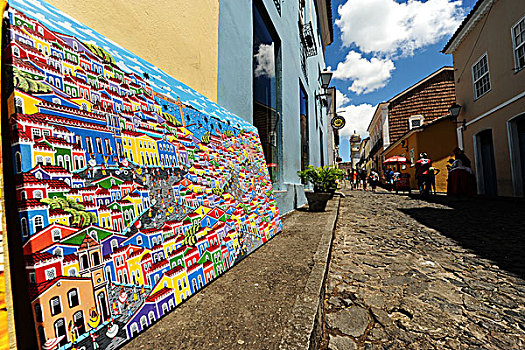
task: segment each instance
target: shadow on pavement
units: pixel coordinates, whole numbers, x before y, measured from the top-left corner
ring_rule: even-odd
[[[456,241],[465,248],[471,250],[480,257],[491,260],[497,266],[525,279],[525,202],[516,200],[469,198],[458,198],[442,196],[437,196],[426,200],[431,203],[441,204],[449,208],[434,208],[430,207],[412,208],[403,208],[399,210],[425,225]]]

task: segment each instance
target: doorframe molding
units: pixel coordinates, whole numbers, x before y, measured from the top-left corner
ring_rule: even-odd
[[[522,167],[519,150],[519,137],[517,131],[517,127],[516,120],[522,117],[525,118],[525,112],[522,112],[509,118],[506,123],[507,129],[508,142],[509,152],[509,160],[510,164],[513,187],[513,196],[520,197],[524,196],[524,186],[522,172]]]

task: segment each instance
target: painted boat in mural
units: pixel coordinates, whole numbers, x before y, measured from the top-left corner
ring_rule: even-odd
[[[283,229],[260,141],[255,128],[121,47],[41,1],[9,1],[9,42],[4,53],[4,66],[13,77],[9,99],[11,136],[20,229],[36,333],[41,348],[88,348],[96,342],[101,349],[118,347],[150,326]]]

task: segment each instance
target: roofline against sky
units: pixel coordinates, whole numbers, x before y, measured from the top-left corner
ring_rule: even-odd
[[[461,43],[466,36],[475,26],[481,19],[490,9],[492,5],[496,0],[478,0],[469,13],[464,19],[456,31],[446,44],[441,52],[447,54],[452,54],[457,48]]]

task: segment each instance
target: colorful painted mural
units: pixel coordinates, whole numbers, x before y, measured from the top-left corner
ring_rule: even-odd
[[[255,128],[133,54],[42,1],[9,1],[9,42],[4,48],[4,68],[12,77],[11,95],[8,99],[18,206],[18,218],[37,336],[42,349],[99,348],[115,349],[144,330],[233,266],[281,230],[282,226],[260,142]]]

